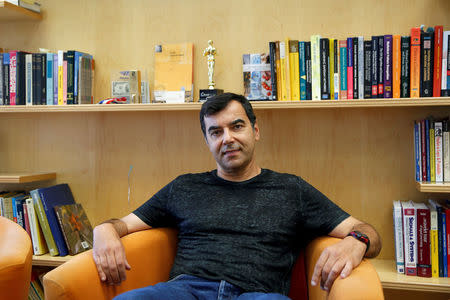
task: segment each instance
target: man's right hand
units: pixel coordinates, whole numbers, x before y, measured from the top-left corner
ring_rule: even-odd
[[[93,246],[93,256],[101,281],[111,285],[115,284],[119,284],[126,279],[126,270],[132,269],[127,261],[123,245],[122,244],[119,235],[112,224],[108,223],[104,223],[95,227],[93,233],[94,233]]]

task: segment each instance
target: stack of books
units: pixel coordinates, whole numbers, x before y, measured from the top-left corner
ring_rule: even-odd
[[[60,50],[56,53],[30,53],[22,51],[11,51],[4,53],[0,53],[0,105],[54,105],[77,104],[93,104],[93,98],[94,62],[92,55],[73,50],[65,51]]]
[[[443,26],[436,26],[432,28],[411,28],[411,36],[404,36],[388,34],[375,36],[365,40],[362,36],[349,38],[341,40],[313,35],[309,41],[288,40],[269,42],[272,100],[286,101],[291,100],[326,100],[349,99],[394,98],[443,97],[450,96],[450,66],[447,62],[450,54],[449,39],[450,31],[443,31]]]

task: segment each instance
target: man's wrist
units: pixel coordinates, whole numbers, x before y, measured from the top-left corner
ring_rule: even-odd
[[[370,240],[367,235],[359,231],[356,230],[352,231],[346,236],[351,237],[359,241],[365,245],[366,246],[364,255],[365,254],[367,253],[370,247]]]
[[[120,237],[122,237],[128,234],[128,229],[126,223],[119,219],[111,219],[107,220],[98,225],[98,226],[105,225],[112,225],[115,230],[119,236]]]

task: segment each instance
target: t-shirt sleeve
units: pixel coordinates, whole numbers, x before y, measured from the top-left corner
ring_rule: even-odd
[[[173,181],[160,190],[147,201],[135,210],[133,213],[148,225],[155,228],[160,227],[175,227],[174,220],[168,208],[168,203],[171,197],[171,192],[173,185]]]
[[[350,215],[333,202],[327,197],[311,185],[299,177],[301,192],[301,199],[303,227],[311,236],[312,238],[330,233],[332,230]]]

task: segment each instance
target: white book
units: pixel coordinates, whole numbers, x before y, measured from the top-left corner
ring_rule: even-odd
[[[312,88],[311,86],[312,92],[312,100],[321,100],[321,88],[320,83],[321,79],[320,72],[320,35],[312,35],[311,38],[311,58],[312,80]]]
[[[398,273],[405,273],[405,267],[404,269],[405,263],[404,258],[403,229],[402,220],[403,222],[402,215],[402,207],[400,201],[393,201],[393,216],[394,232],[395,242],[396,264],[396,268]]]
[[[448,130],[448,121],[445,121],[443,131],[443,177],[445,182],[449,182],[450,180],[450,134]]]
[[[358,38],[358,99],[364,99],[364,37],[360,36]]]
[[[436,182],[443,182],[443,151],[442,126],[442,122],[440,121],[436,121],[435,124],[435,131],[434,129],[435,137],[435,178]]]
[[[403,220],[404,242],[405,275],[416,276],[417,274],[417,233],[416,210],[412,201],[403,201],[402,204]]]
[[[450,31],[444,31],[443,34],[443,43],[442,50],[443,48],[442,57],[442,69],[441,84],[441,88],[442,90],[446,90],[447,88],[447,68],[444,66],[447,66],[448,54],[448,42],[450,34]]]
[[[334,95],[335,95],[334,99],[339,99],[340,93],[340,80],[339,76],[340,68],[340,54],[339,41],[340,40],[336,39],[335,40],[337,46],[335,49],[335,56],[337,56],[337,61],[335,61],[334,70]]]
[[[33,105],[33,80],[32,75],[33,71],[32,58],[32,54],[26,54],[25,57],[25,65],[26,69],[25,74],[26,90],[26,105]]]
[[[33,200],[31,198],[27,198],[25,202],[26,204],[28,215],[30,229],[33,248],[34,255],[41,255],[45,253],[44,249],[42,249],[39,245],[39,226],[36,213],[35,212],[33,204]]]

